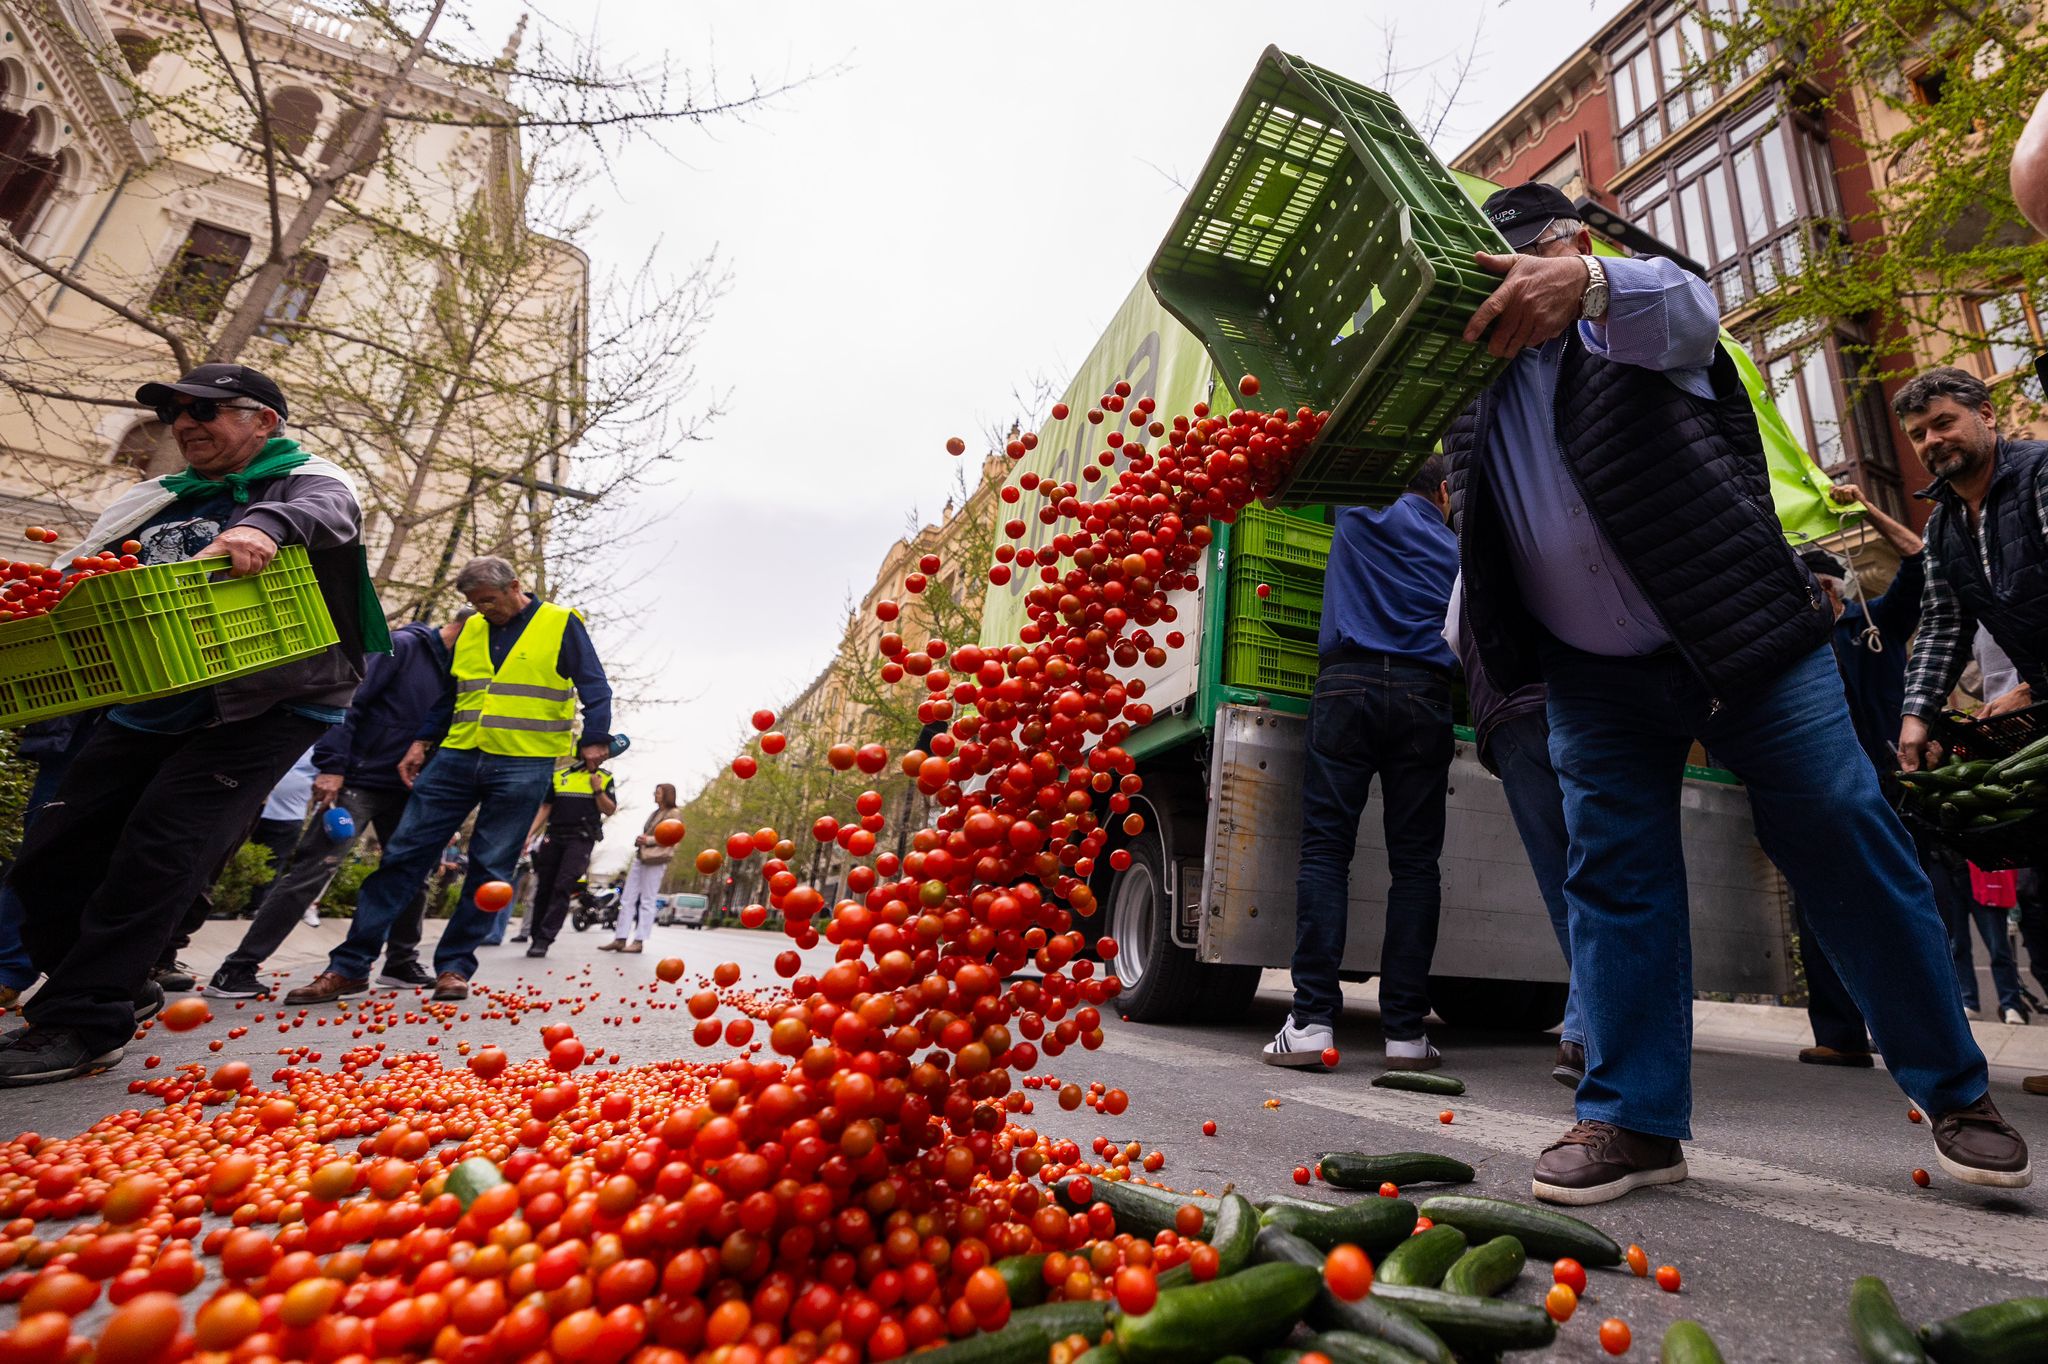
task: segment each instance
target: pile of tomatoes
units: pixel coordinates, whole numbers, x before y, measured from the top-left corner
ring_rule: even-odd
[[[104,552],[72,558],[69,570],[31,562],[0,562],[0,623],[30,619],[47,614],[78,585],[92,578],[139,567],[140,543],[132,540],[124,542],[119,553]],[[31,542],[53,543],[57,532],[30,526],[25,533]]]
[[[111,1116],[76,1141],[17,1138],[0,1153],[0,1300],[19,1304],[19,1323],[0,1336],[0,1361],[141,1364],[191,1357],[241,1364],[300,1358],[342,1364],[386,1358],[658,1364],[856,1364],[1002,1325],[1011,1309],[995,1260],[1042,1251],[1052,1295],[1149,1303],[1155,1273],[1203,1250],[1169,1230],[1148,1241],[1117,1234],[1106,1205],[1070,1214],[1050,1191],[1068,1173],[1137,1180],[1159,1161],[1103,1139],[1094,1154],[1024,1127],[1040,1059],[1101,1046],[1117,945],[1084,932],[1097,865],[1128,866],[1121,842],[1144,832],[1128,736],[1151,719],[1142,682],[1118,674],[1182,644],[1171,594],[1193,585],[1210,527],[1273,488],[1323,419],[1305,409],[1164,418],[1121,382],[1086,414],[1109,431],[1077,482],[1022,476],[1001,495],[1055,530],[1045,548],[998,548],[990,580],[1035,572],[1021,642],[993,647],[882,636],[879,667],[924,692],[919,717],[946,727],[897,763],[940,810],[903,856],[874,852],[883,817],[877,792],[814,819],[809,835],[858,857],[834,905],[793,871],[797,842],[772,829],[738,833],[697,855],[699,869],[761,855],[772,906],[796,948],[776,958],[788,992],[769,1001],[733,991],[739,968],[723,964],[686,999],[699,1045],[736,1047],[738,1057],[601,1070],[568,1024],[551,1025],[532,1061],[486,1046],[457,1071],[360,1042],[329,1072],[302,1048],[260,1089],[244,1064],[184,1067],[134,1084],[163,1106]],[[1060,1106],[1122,1113],[1125,1094],[1063,1084]],[[879,744],[829,752],[831,766],[879,774],[892,758]],[[449,1172],[478,1157],[503,1177],[465,1200]],[[77,1316],[104,1295],[119,1306],[96,1340],[75,1333]],[[188,1302],[210,1257],[223,1281],[202,1303]],[[799,955],[823,942],[833,950],[821,970]]]

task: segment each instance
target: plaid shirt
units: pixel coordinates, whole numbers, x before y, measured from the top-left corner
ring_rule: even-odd
[[[1940,714],[1971,657],[1978,620],[1957,596],[1950,580],[1952,569],[1930,552],[1926,557],[1921,617],[1907,672],[1904,714],[1926,718]],[[1965,515],[1962,501],[1939,482],[1935,487],[1938,501],[1924,532],[1930,549],[1939,540],[1937,521]],[[1980,567],[1989,576],[1989,553],[1984,537],[1990,519],[1980,516],[1974,533],[1964,521],[1957,529],[1976,547]],[[2048,529],[2048,477],[2041,480],[2035,511],[2043,527]]]

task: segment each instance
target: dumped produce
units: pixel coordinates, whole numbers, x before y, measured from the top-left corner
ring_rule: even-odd
[[[1420,1183],[1470,1183],[1475,1174],[1471,1166],[1454,1158],[1429,1153],[1403,1152],[1381,1155],[1366,1155],[1358,1153],[1328,1153],[1319,1158],[1316,1168],[1325,1181],[1339,1188],[1377,1191],[1384,1182],[1402,1186]]]
[[[1516,1237],[1528,1254],[1545,1258],[1569,1256],[1590,1267],[1607,1267],[1622,1264],[1622,1248],[1603,1232],[1581,1220],[1552,1210],[1487,1198],[1459,1195],[1440,1195],[1423,1202],[1419,1213],[1436,1223],[1454,1225],[1474,1239],[1510,1235]]]
[[[1450,1096],[1462,1095],[1465,1091],[1465,1084],[1455,1077],[1433,1072],[1403,1071],[1385,1071],[1370,1082],[1375,1087],[1388,1088]]]

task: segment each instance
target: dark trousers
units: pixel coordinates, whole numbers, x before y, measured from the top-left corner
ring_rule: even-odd
[[[268,851],[271,856],[271,879],[253,891],[246,911],[252,919],[260,912],[271,891],[275,889],[306,826],[305,819],[293,820],[259,817],[246,840]]]
[[[1816,1045],[1846,1052],[1869,1052],[1870,1044],[1867,1027],[1860,1010],[1824,952],[1808,923],[1803,907],[1795,896],[1793,902],[1803,970],[1809,997],[1807,1009],[1812,1034]]]
[[[273,786],[326,727],[322,722],[277,709],[252,718],[175,735],[144,733],[110,722],[99,724],[29,833],[10,879],[25,908],[24,937],[33,961],[50,978],[24,1011],[34,1026],[74,1029],[88,1046],[104,1049],[124,1042],[134,1030],[133,997],[184,916],[246,832]]]
[[[2020,873],[2018,903],[2020,914],[2019,929],[2031,973],[2042,989],[2044,999],[2048,999],[2048,885],[2044,885],[2043,868],[2024,868]]]
[[[1438,861],[1445,832],[1448,773],[1454,747],[1448,680],[1436,671],[1387,658],[1363,660],[1326,661],[1318,675],[1305,746],[1299,871],[1297,882],[1293,1023],[1334,1024],[1342,1008],[1338,976],[1345,948],[1349,906],[1349,873],[1361,820],[1375,775],[1380,782],[1390,878],[1379,964],[1382,1029],[1389,1041],[1421,1038],[1428,1009],[1427,979],[1437,937],[1441,895]]]
[[[337,840],[328,835],[323,818],[309,823],[279,875],[269,887],[240,945],[223,961],[223,969],[253,971],[278,949],[298,924],[306,908],[318,901],[365,829],[373,831],[380,845],[389,845],[411,795],[404,787],[384,789],[344,786],[337,803],[350,814],[358,831],[356,838]],[[389,932],[384,948],[387,965],[416,963],[427,893],[423,881]]]
[[[534,917],[531,933],[535,944],[546,946],[555,940],[567,915],[575,888],[587,870],[596,839],[592,834],[576,832],[555,832],[550,830],[534,854],[535,890],[531,913]]]

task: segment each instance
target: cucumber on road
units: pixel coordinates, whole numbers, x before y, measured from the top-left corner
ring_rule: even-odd
[[[1407,1200],[1375,1197],[1343,1205],[1323,1204],[1288,1198],[1270,1199],[1264,1206],[1260,1218],[1265,1226],[1277,1226],[1297,1235],[1324,1252],[1340,1244],[1354,1244],[1377,1256],[1401,1244],[1413,1231],[1418,1215],[1415,1205]]]
[[[2035,1364],[2048,1358],[2048,1297],[2027,1297],[1991,1304],[1924,1326],[1919,1336],[1929,1355],[1939,1364]]]
[[[1318,1167],[1324,1180],[1335,1187],[1377,1192],[1382,1184],[1389,1182],[1402,1186],[1418,1183],[1470,1183],[1474,1176],[1473,1168],[1464,1162],[1445,1156],[1428,1153],[1405,1152],[1375,1155],[1356,1153],[1329,1153],[1320,1157]]]
[[[1467,1237],[1455,1226],[1437,1225],[1413,1234],[1387,1254],[1378,1265],[1375,1281],[1386,1284],[1434,1288],[1441,1282],[1446,1272],[1467,1250]]]
[[[1325,1332],[1352,1332],[1387,1342],[1430,1364],[1454,1364],[1450,1348],[1437,1335],[1408,1313],[1367,1297],[1351,1302],[1339,1299],[1323,1285],[1305,1313],[1310,1325]],[[1281,1262],[1309,1266],[1321,1277],[1325,1255],[1300,1237],[1275,1226],[1266,1226],[1258,1234],[1254,1256],[1262,1262]]]
[[[1663,1336],[1661,1351],[1661,1364],[1726,1364],[1724,1356],[1700,1322],[1681,1318],[1670,1325]]]
[[[1374,1283],[1370,1296],[1413,1316],[1461,1354],[1487,1355],[1507,1351],[1544,1348],[1556,1338],[1556,1324],[1543,1309],[1531,1305],[1468,1297],[1427,1288]]]
[[[1218,1212],[1212,1222],[1209,1243],[1218,1253],[1218,1277],[1234,1274],[1250,1262],[1255,1239],[1260,1226],[1260,1215],[1256,1207],[1241,1195],[1230,1193],[1223,1196]],[[1158,1287],[1164,1289],[1194,1282],[1191,1262],[1184,1262],[1157,1276]]]
[[[1849,1299],[1849,1315],[1851,1331],[1861,1357],[1868,1364],[1925,1364],[1927,1356],[1914,1329],[1902,1316],[1886,1284],[1877,1276],[1862,1276],[1852,1286]]]
[[[1372,1086],[1449,1096],[1462,1095],[1465,1091],[1465,1084],[1455,1077],[1433,1072],[1407,1071],[1394,1070],[1382,1073],[1370,1082]]]
[[[1204,1364],[1221,1356],[1276,1343],[1289,1333],[1323,1285],[1320,1272],[1306,1265],[1278,1262],[1255,1265],[1229,1277],[1165,1290],[1148,1312],[1138,1316],[1119,1315],[1115,1325],[1116,1345],[1126,1364]]]
[[[1510,1235],[1502,1235],[1468,1249],[1445,1273],[1440,1285],[1445,1291],[1478,1297],[1493,1297],[1506,1289],[1520,1276],[1526,1262],[1526,1253],[1518,1239]]]
[[[1435,1223],[1456,1225],[1474,1240],[1512,1234],[1529,1254],[1544,1260],[1570,1256],[1588,1267],[1610,1267],[1622,1263],[1622,1249],[1611,1237],[1581,1220],[1546,1209],[1494,1199],[1460,1195],[1440,1195],[1426,1200],[1419,1211]]]

